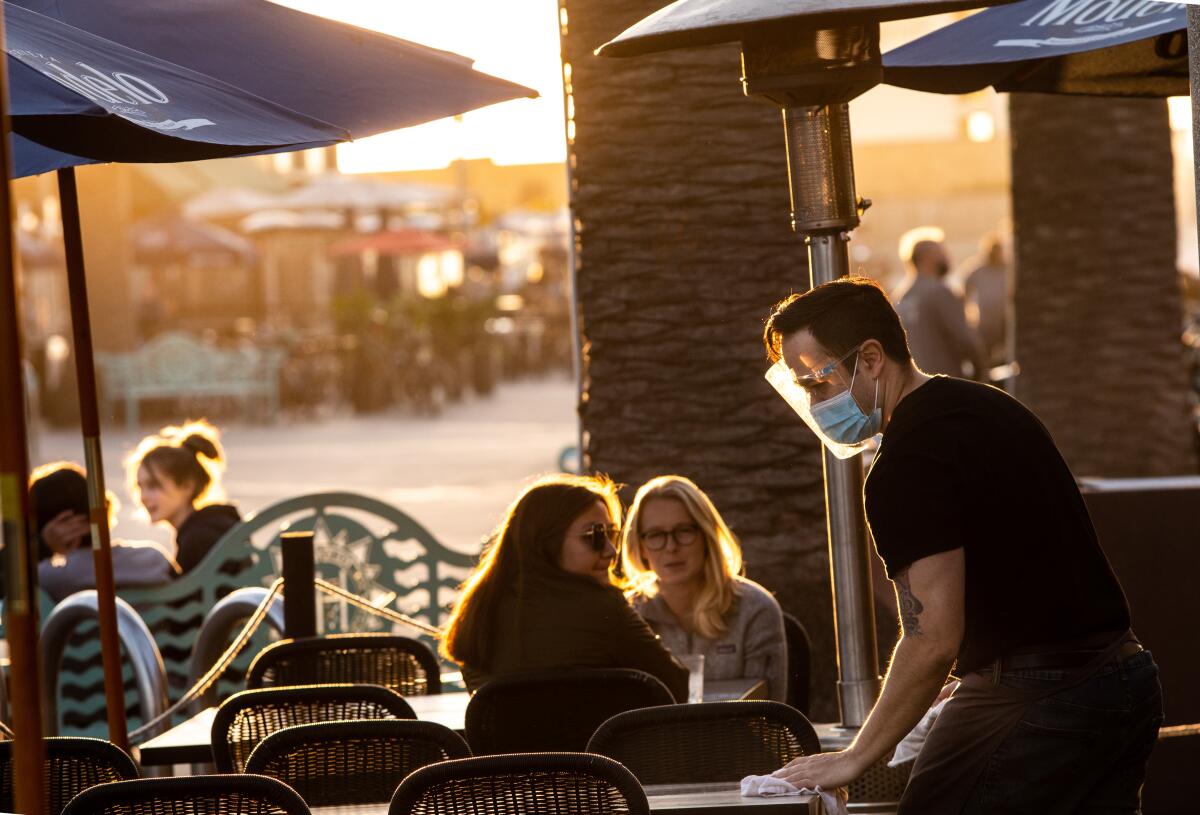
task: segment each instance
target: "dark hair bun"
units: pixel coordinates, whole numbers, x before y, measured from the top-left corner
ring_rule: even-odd
[[[216,460],[220,457],[216,445],[208,438],[200,434],[192,434],[182,441],[181,446],[190,450],[199,455],[203,455],[209,459]]]

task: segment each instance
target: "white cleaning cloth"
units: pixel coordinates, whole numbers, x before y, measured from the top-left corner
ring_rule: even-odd
[[[847,790],[843,787],[831,792],[824,790],[819,787],[814,790],[800,789],[784,779],[769,775],[750,775],[741,780],[741,796],[746,797],[765,797],[798,795],[805,792],[814,792],[821,798],[826,815],[848,815]]]
[[[914,728],[896,747],[892,759],[888,761],[888,766],[893,768],[915,759],[923,746],[930,730],[939,714],[949,700],[948,697],[930,708]]]

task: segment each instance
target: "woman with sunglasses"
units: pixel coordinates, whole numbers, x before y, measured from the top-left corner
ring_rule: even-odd
[[[773,596],[762,587],[744,577],[740,546],[707,495],[686,477],[669,475],[652,479],[638,490],[625,522],[621,561],[630,601],[675,655],[703,654],[705,680],[752,678],[766,680],[769,700],[787,700],[787,651],[781,608]]]
[[[460,664],[466,684],[473,691],[490,678],[506,674],[565,668],[633,668],[658,677],[678,700],[686,699],[688,674],[626,601],[610,577],[621,511],[614,484],[606,478],[557,475],[541,479],[524,490],[507,512],[475,570],[462,587],[442,640],[442,655]]]

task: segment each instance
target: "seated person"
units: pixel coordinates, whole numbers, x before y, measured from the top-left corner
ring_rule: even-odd
[[[224,496],[221,480],[224,467],[224,454],[219,443],[219,431],[203,419],[177,427],[169,426],[143,439],[125,463],[128,487],[132,496],[141,503],[153,523],[165,522],[174,529],[176,548],[175,558],[184,573],[196,567],[216,542],[241,519],[236,507],[221,502]]]
[[[72,462],[56,462],[36,468],[30,478],[30,503],[38,538],[38,578],[40,586],[57,602],[74,592],[95,588],[95,576],[89,518],[88,487],[84,471]],[[179,568],[155,543],[113,540],[111,549],[115,585],[119,588],[157,585],[170,581]],[[115,496],[108,494],[108,521],[111,528],[117,511]]]
[[[625,600],[609,575],[616,556],[615,541],[621,509],[613,482],[603,478],[557,475],[543,478],[526,489],[511,506],[475,570],[463,586],[448,623],[442,646],[442,655],[460,664],[467,686],[472,692],[493,676],[565,668],[633,668],[658,677],[678,700],[686,700],[688,674]]]
[[[705,680],[751,678],[767,680],[767,699],[785,701],[787,697],[787,648],[781,607],[767,590],[742,576],[743,566],[740,545],[706,494],[687,478],[671,475],[653,478],[638,490],[625,522],[622,544],[622,565],[629,601],[675,655],[703,654]]]

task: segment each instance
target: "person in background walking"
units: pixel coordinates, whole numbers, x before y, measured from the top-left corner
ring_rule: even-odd
[[[967,323],[963,300],[944,281],[950,269],[950,261],[943,242],[944,236],[940,229],[926,227],[911,231],[901,240],[901,255],[908,269],[908,276],[896,293],[897,309],[908,336],[909,344],[918,367],[927,374],[943,374],[961,377],[965,375],[964,362],[970,363],[972,378],[986,382],[989,367],[983,346],[978,336]]]
[[[1006,259],[1002,241],[998,234],[992,232],[981,241],[981,263],[967,274],[964,284],[965,295],[969,309],[975,313],[977,330],[990,364],[994,367],[1009,362],[1007,345],[1009,315],[1012,293],[1009,268]]]

